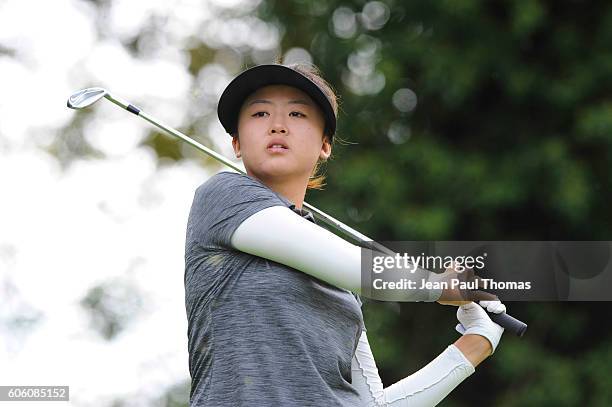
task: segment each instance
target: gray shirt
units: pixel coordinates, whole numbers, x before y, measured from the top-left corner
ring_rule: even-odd
[[[359,394],[351,384],[351,362],[364,326],[359,296],[287,266],[232,249],[230,242],[233,233],[241,223],[256,212],[271,206],[284,206],[314,222],[310,213],[296,209],[294,204],[257,180],[246,175],[221,171],[196,189],[187,227],[185,259],[185,299],[188,324],[189,367],[191,376],[190,406],[359,406]]]

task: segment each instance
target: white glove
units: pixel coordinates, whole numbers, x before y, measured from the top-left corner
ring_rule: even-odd
[[[492,347],[492,353],[494,352],[505,329],[492,321],[482,307],[472,302],[458,307],[457,314],[457,318],[460,323],[456,325],[456,330],[463,335],[470,334],[477,334],[486,338],[490,343]],[[499,301],[481,301],[480,303],[493,313],[500,313],[505,311],[505,306]]]
[[[501,313],[506,311],[506,308],[504,304],[500,301],[486,301],[482,300],[484,301],[479,301],[479,304],[489,312],[491,312],[497,314]]]

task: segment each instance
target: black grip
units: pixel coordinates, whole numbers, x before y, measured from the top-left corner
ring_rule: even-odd
[[[491,320],[501,326],[506,330],[511,332],[519,337],[522,337],[527,329],[527,324],[505,313],[501,313],[497,314],[493,313],[488,313]]]
[[[132,113],[136,115],[139,115],[140,111],[140,109],[133,105],[129,104],[126,109]]]

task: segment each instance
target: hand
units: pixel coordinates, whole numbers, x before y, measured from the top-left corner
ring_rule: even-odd
[[[489,312],[491,312],[497,314],[506,312],[506,308],[505,306],[501,301],[497,300],[491,301],[487,301],[483,300],[478,303]]]
[[[483,307],[485,307],[492,312],[497,313],[505,312],[505,306],[499,301],[480,301],[482,307],[474,303],[465,304],[460,306],[457,311],[457,318],[460,323],[456,325],[456,330],[463,335],[474,334],[481,335],[489,341],[492,349],[491,354],[494,352],[504,331],[504,328],[493,322],[489,317]]]
[[[456,271],[451,265],[444,273],[434,276],[432,280],[439,282],[445,282],[448,288],[444,288],[440,297],[437,302],[443,305],[451,305],[458,306],[467,304],[473,301],[497,301],[498,299],[496,295],[477,289],[482,286],[480,277],[476,276],[472,269],[467,269],[461,272]],[[455,285],[453,288],[452,281],[460,281],[459,286]],[[465,288],[469,286],[475,288]]]

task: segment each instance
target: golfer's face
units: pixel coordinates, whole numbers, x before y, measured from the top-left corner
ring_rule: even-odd
[[[245,100],[240,112],[238,126],[239,139],[234,141],[234,148],[241,156],[248,172],[264,180],[272,177],[287,178],[309,178],[318,159],[328,155],[329,145],[324,146],[323,135],[325,122],[321,111],[311,98],[299,89],[284,85],[271,85],[259,89]]]

